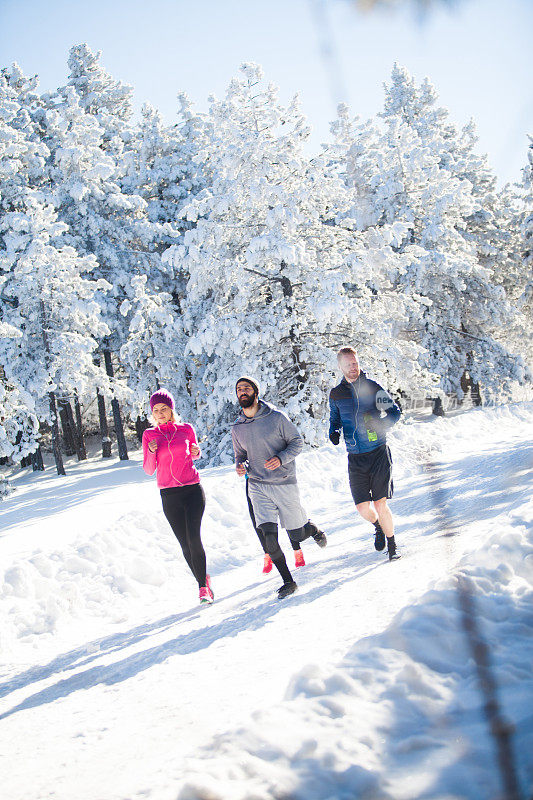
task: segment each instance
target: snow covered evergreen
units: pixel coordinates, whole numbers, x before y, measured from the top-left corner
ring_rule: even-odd
[[[128,361],[118,361],[119,377],[125,378],[129,392],[121,392],[122,399],[129,402],[135,417],[138,408],[145,403],[147,392],[158,378],[147,341],[142,341],[136,348],[147,295],[158,306],[165,305],[164,323],[173,316],[168,296],[161,294],[160,279],[162,274],[160,257],[157,251],[160,235],[158,223],[151,223],[146,217],[146,204],[140,195],[122,190],[116,153],[106,148],[106,130],[100,123],[98,117],[83,109],[75,89],[69,85],[50,98],[46,118],[46,135],[51,137],[54,144],[49,169],[52,199],[61,219],[69,226],[68,240],[80,254],[95,257],[94,275],[110,283],[109,292],[99,295],[103,316],[109,329],[108,336],[99,345],[101,349],[110,349],[117,360],[122,346],[128,346]],[[137,287],[147,280],[149,285],[140,293]],[[107,113],[103,121],[107,123]]]
[[[403,256],[392,283],[406,297],[409,320],[406,330],[423,348],[421,363],[439,376],[442,390],[462,396],[466,373],[475,384],[481,384],[486,398],[500,397],[506,382],[524,380],[524,365],[520,358],[503,346],[497,337],[513,319],[513,308],[495,279],[494,268],[501,255],[501,231],[494,228],[502,223],[493,208],[496,203],[494,181],[485,161],[474,153],[475,136],[471,125],[459,132],[449,120],[447,111],[436,105],[436,92],[426,79],[419,88],[405,69],[395,65],[390,86],[386,87],[384,110],[380,115],[383,125],[358,123],[352,134],[352,144],[345,145],[346,179],[355,189],[357,225],[364,230],[397,224],[396,230],[403,232],[396,251]],[[337,137],[346,135],[342,125],[337,123]]]
[[[8,458],[18,462],[35,451],[39,441],[39,421],[35,411],[33,396],[25,390],[23,386],[15,376],[8,377],[4,369],[6,351],[3,345],[0,366],[0,458]],[[4,322],[0,322],[0,340],[5,341],[22,337],[20,331]],[[0,484],[0,496],[5,493],[7,482],[3,475]]]
[[[100,62],[101,52],[95,53],[85,43],[71,47],[67,64],[70,71],[67,84],[74,89],[84,112],[98,119],[103,132],[102,148],[106,151],[112,153],[118,162],[123,152],[125,142],[129,137],[129,129],[133,113],[133,88],[115,79],[108,73]]]
[[[177,125],[165,126],[156,109],[144,105],[141,120],[128,144],[123,157],[124,173],[120,179],[124,193],[140,196],[146,204],[146,218],[153,232],[151,271],[132,279],[136,303],[129,325],[128,337],[121,349],[121,360],[135,366],[135,378],[139,386],[137,393],[139,414],[144,416],[147,397],[156,386],[170,385],[179,398],[182,412],[191,410],[188,402],[186,361],[183,357],[186,341],[181,320],[181,306],[186,290],[187,279],[182,263],[172,265],[164,255],[166,250],[183,236],[193,224],[182,218],[181,209],[205,185],[204,168],[197,158],[198,152],[204,145],[206,122],[193,109],[186,96],[180,94]],[[129,299],[120,306],[121,313],[126,315],[132,306]]]
[[[106,291],[110,287],[102,280],[89,280],[82,276],[90,272],[96,265],[94,257],[81,257],[71,246],[59,244],[67,226],[57,221],[56,211],[34,195],[27,194],[25,208],[3,214],[0,226],[3,248],[0,254],[0,262],[3,274],[4,319],[18,334],[6,340],[3,356],[3,368],[7,380],[16,381],[34,400],[40,420],[51,423],[49,400],[50,393],[60,392],[68,397],[77,392],[80,397],[86,397],[92,388],[107,388],[106,378],[93,362],[93,354],[97,346],[97,340],[109,332],[101,318],[100,307],[95,298],[97,292]]]
[[[530,366],[533,371],[533,136],[529,136],[529,144],[527,152],[527,163],[523,170],[523,175],[521,197],[521,213],[519,217],[519,235],[521,260],[518,277],[515,281],[515,288],[518,287],[516,304],[520,312],[520,330],[521,336],[520,343]]]

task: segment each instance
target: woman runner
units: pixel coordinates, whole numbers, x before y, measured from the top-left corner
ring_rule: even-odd
[[[206,568],[206,557],[200,534],[201,522],[205,506],[205,498],[198,471],[192,462],[201,455],[193,427],[189,424],[182,424],[176,419],[174,398],[166,389],[160,389],[150,396],[150,405],[156,426],[144,431],[142,439],[143,449],[143,470],[151,476],[157,469],[157,484],[160,490],[164,513],[182,549],[184,557],[199,587],[200,603],[212,603],[214,598]]]

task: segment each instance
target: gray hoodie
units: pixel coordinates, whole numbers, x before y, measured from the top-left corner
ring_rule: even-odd
[[[258,410],[253,418],[248,418],[242,411],[232,428],[232,439],[236,463],[248,462],[248,481],[274,484],[296,484],[296,470],[295,459],[303,447],[303,440],[296,427],[285,414],[264,401],[260,399]],[[264,467],[265,462],[274,455],[281,459],[281,466],[271,471]]]

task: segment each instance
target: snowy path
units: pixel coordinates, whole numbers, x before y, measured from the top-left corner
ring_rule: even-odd
[[[231,730],[248,745],[247,728],[267,713],[273,742],[260,745],[266,774],[276,775],[274,743],[288,738],[297,752],[308,737],[296,726],[287,728],[285,710],[302,700],[294,699],[307,675],[331,675],[356,644],[387,631],[400,613],[415,607],[434,584],[491,537],[515,526],[531,527],[532,406],[507,412],[471,412],[454,419],[402,426],[395,438],[397,498],[392,502],[404,559],[392,565],[373,550],[369,526],[355,518],[347,491],[344,454],[327,447],[311,455],[299,470],[304,499],[310,514],[330,535],[325,551],[305,542],[306,567],[296,571],[300,592],[282,604],[274,598],[279,576],[261,576],[261,555],[245,514],[242,486],[230,468],[205,470],[203,480],[209,502],[203,531],[217,599],[213,607],[198,608],[191,582],[179,562],[159,510],[157,491],[139,473],[138,464],[121,465],[115,487],[104,489],[110,474],[95,462],[79,469],[81,476],[54,492],[53,479],[28,477],[6,507],[8,521],[0,545],[9,562],[2,608],[14,620],[7,646],[11,664],[0,675],[3,794],[11,800],[155,798],[200,797],[200,790],[182,788],[197,773],[210,773],[209,758],[213,758],[213,775],[223,775],[223,783],[214,782],[224,798],[246,797],[247,776],[237,769],[241,752],[224,733]],[[455,535],[445,536],[431,506],[436,494],[445,502]],[[438,463],[433,473],[421,471],[414,458],[422,453]],[[261,775],[252,786],[258,797],[274,796]],[[64,594],[65,586],[71,602],[51,604],[51,596]],[[526,576],[516,575],[518,596]],[[349,736],[365,739],[358,727]],[[316,786],[316,797],[329,797]]]

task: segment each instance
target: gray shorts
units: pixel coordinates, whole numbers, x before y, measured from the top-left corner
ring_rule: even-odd
[[[248,489],[253,508],[257,526],[267,522],[277,523],[278,515],[282,527],[287,530],[293,530],[304,526],[309,519],[301,504],[297,483],[285,484],[278,484],[258,483],[250,481]]]

